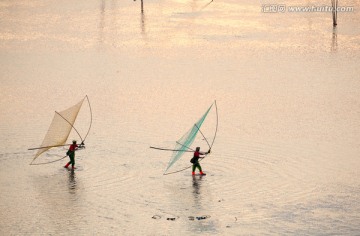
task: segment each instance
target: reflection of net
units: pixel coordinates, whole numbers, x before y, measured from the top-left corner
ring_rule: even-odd
[[[84,100],[83,99],[75,105],[63,111],[59,112],[55,112],[52,122],[50,126],[40,147],[45,147],[40,149],[39,149],[35,156],[33,160],[34,160],[40,155],[52,147],[61,145],[65,144],[66,140],[67,140],[80,109]]]
[[[179,139],[176,143],[174,150],[178,151],[174,151],[172,156],[165,171],[165,174],[171,166],[182,157],[183,154],[190,149],[191,144],[193,143],[198,132],[201,126],[209,112],[212,107],[212,105],[211,105],[202,117],[194,124],[192,128]]]

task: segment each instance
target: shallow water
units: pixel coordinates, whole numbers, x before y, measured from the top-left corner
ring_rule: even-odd
[[[261,4],[250,1],[169,1],[153,0],[144,2],[142,8],[140,1],[57,1],[17,1],[0,2],[0,73],[1,79],[0,112],[0,231],[1,235],[46,234],[189,235],[203,234],[232,235],[294,234],[311,235],[357,235],[360,230],[360,199],[359,146],[360,132],[359,65],[360,54],[359,3],[345,0],[344,5],[355,5],[355,12],[339,14],[337,30],[332,29],[331,13],[261,13]],[[86,142],[87,148],[76,153],[77,169],[73,172],[62,168],[67,159],[47,165],[29,166],[35,152],[26,149],[40,145],[55,111],[62,111],[85,97],[89,96],[93,113],[92,127]],[[192,178],[190,170],[171,175],[162,176],[171,153],[154,150],[148,146],[171,147],[200,117],[216,98],[219,111],[219,127],[211,155],[201,163],[208,176]],[[89,109],[84,105],[75,125],[83,135],[89,127]],[[215,125],[214,113],[210,113],[204,128],[208,137],[212,141]],[[39,158],[46,159],[63,156],[67,149],[58,148]],[[311,5],[317,2],[294,1],[293,5]],[[208,148],[204,141],[198,141],[203,150]],[[68,139],[79,138],[73,132]]]

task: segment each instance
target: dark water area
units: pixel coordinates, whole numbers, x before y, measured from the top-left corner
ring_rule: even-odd
[[[360,101],[359,62],[360,57],[359,2],[346,0],[340,4],[354,6],[354,12],[338,13],[338,27],[332,28],[331,13],[263,13],[261,3],[250,1],[182,1],[178,0],[122,1],[23,1],[18,0],[0,2],[0,140],[0,235],[179,235],[358,235],[360,231],[360,183],[359,179]],[[48,129],[55,111],[63,111],[85,97],[89,95],[92,111],[92,126],[84,149],[76,153],[76,170],[64,169],[68,158],[46,165],[29,165],[37,151],[26,150],[40,145]],[[218,106],[218,130],[211,153],[200,163],[207,176],[191,176],[191,169],[170,175],[163,174],[172,153],[148,148],[152,146],[173,148],[176,142],[204,113],[215,99]],[[84,104],[74,124],[82,135],[89,129],[90,115],[88,105]],[[203,130],[209,140],[214,138],[216,117],[213,109],[204,123]],[[64,157],[67,147],[52,148],[38,158],[39,162]],[[187,153],[173,168],[190,165],[191,153]],[[199,135],[193,144],[207,150],[207,143]],[[318,5],[315,1],[294,1],[292,5]],[[75,131],[71,131],[68,141],[79,138]]]

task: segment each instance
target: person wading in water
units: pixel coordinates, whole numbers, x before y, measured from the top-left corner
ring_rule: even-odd
[[[64,167],[64,168],[68,168],[69,165],[72,164],[72,169],[75,169],[75,151],[79,149],[84,148],[84,144],[82,143],[79,145],[77,145],[77,141],[75,140],[73,140],[73,144],[70,145],[69,149],[66,154],[69,156],[70,160]]]
[[[196,150],[195,150],[193,158],[189,161],[192,163],[193,163],[192,170],[192,175],[195,175],[195,169],[198,168],[200,172],[200,175],[205,175],[207,174],[203,173],[202,169],[199,163],[199,158],[204,158],[200,156],[203,156],[209,153],[210,153],[210,148],[209,151],[204,153],[202,152],[200,152],[200,147],[196,147]]]

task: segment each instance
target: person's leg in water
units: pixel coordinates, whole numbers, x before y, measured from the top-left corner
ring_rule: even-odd
[[[192,167],[192,175],[195,175],[195,169],[198,168],[201,175],[205,175],[207,174],[203,173],[202,169],[199,163],[194,163]]]
[[[71,161],[69,161],[64,167],[64,168],[68,168],[68,167],[71,163]]]
[[[70,156],[72,167],[72,169],[75,169],[75,153],[72,153]]]
[[[64,168],[68,168],[69,165],[72,164],[72,169],[75,169],[74,164],[75,166],[75,157],[74,159],[75,153],[69,153],[69,156],[70,160],[64,167]]]
[[[196,163],[194,163],[192,167],[192,175],[195,175]]]
[[[202,175],[206,175],[207,174],[203,173],[202,169],[199,163],[197,163],[197,166],[199,170],[201,176]]]
[[[67,153],[70,159],[70,160],[64,167],[64,168],[68,168],[68,166],[72,163],[71,156],[70,155],[72,154],[68,153]]]

